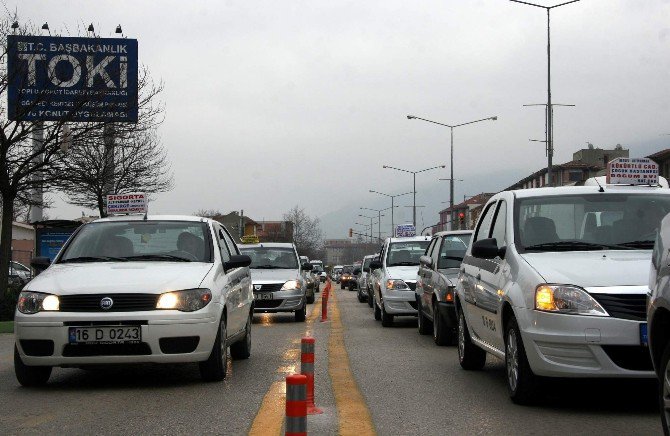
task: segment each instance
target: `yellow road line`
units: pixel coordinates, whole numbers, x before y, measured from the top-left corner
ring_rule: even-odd
[[[338,414],[339,435],[354,435],[358,436],[371,435],[376,435],[370,412],[351,371],[349,359],[344,343],[343,327],[334,291],[331,295],[331,329],[328,346],[329,373],[331,378]]]
[[[271,435],[276,436],[281,434],[282,427],[285,413],[285,381],[275,381],[272,385],[264,397],[259,411],[254,420],[248,434],[251,436],[260,436]]]
[[[319,295],[318,299],[315,300],[312,311],[309,316],[307,321],[311,323],[315,321],[320,315],[321,311],[321,305],[322,295]]]

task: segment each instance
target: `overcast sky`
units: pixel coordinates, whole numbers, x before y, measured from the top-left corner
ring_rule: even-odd
[[[547,164],[543,144],[527,140],[544,138],[544,113],[542,107],[524,108],[524,104],[546,102],[546,14],[544,10],[503,0],[339,1],[333,0],[125,1],[8,0],[7,9],[18,11],[19,19],[40,25],[47,20],[52,30],[84,28],[92,21],[99,36],[111,36],[119,23],[128,37],[139,39],[139,61],[165,83],[166,120],[159,131],[173,164],[175,190],[156,196],[150,210],[155,213],[191,213],[200,208],[239,210],[256,219],[276,219],[297,203],[311,215],[323,216],[363,206],[386,207],[387,201],[367,192],[371,189],[397,194],[411,190],[411,176],[383,168],[384,164],[415,170],[446,163],[447,168],[417,177],[418,204],[426,206],[424,220],[430,225],[448,198],[448,184],[436,179],[449,177],[449,129],[406,118],[408,113],[453,125],[494,115],[499,119],[455,129],[455,158],[456,196],[499,190]],[[554,103],[575,104],[575,108],[555,108],[554,138],[557,164],[571,159],[572,153],[590,142],[604,149],[621,143],[636,157],[670,145],[669,105],[670,99],[670,0],[584,0],[552,10],[552,91]],[[81,215],[81,209],[67,205],[57,198],[50,217],[71,218]],[[331,223],[324,228],[329,236],[344,236]],[[536,0],[544,6],[561,2]]]

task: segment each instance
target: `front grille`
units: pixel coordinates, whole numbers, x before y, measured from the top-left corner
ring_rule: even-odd
[[[653,366],[650,353],[648,347],[642,346],[625,346],[603,345],[602,348],[611,360],[618,366],[624,369],[642,371],[649,371],[653,370]]]
[[[407,286],[413,291],[415,291],[416,287],[416,282],[406,282]]]
[[[418,306],[417,301],[413,300],[414,301],[408,301],[408,302],[412,307],[413,309],[417,310]]]
[[[31,356],[49,356],[53,355],[54,349],[54,342],[51,340],[24,340],[20,340],[21,347],[26,355]]]
[[[159,295],[155,294],[126,293],[122,294],[84,294],[60,296],[60,312],[120,312],[143,311],[155,310]],[[111,298],[113,302],[112,306],[104,311],[101,307],[101,300],[106,297]]]
[[[178,337],[160,338],[159,343],[162,353],[167,354],[191,353],[197,348],[200,338],[199,336],[189,336],[187,337]]]
[[[140,355],[151,355],[151,349],[147,343],[140,343],[138,344],[68,344],[64,347],[63,354],[64,357],[82,357],[105,356],[117,356]]]
[[[646,294],[599,294],[593,293],[589,294],[600,303],[610,316],[617,318],[640,321],[646,320]]]
[[[255,309],[265,309],[276,308],[280,306],[282,302],[282,300],[256,300],[254,304]]]
[[[274,283],[270,284],[264,284],[260,285],[260,289],[256,289],[258,285],[254,285],[254,292],[276,292],[280,291],[284,284],[285,283]]]

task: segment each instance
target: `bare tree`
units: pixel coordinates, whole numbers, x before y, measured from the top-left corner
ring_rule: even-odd
[[[193,214],[193,215],[201,217],[212,218],[216,216],[224,215],[220,210],[216,209],[203,209],[205,208],[197,210]]]
[[[320,226],[320,220],[317,218],[310,218],[303,209],[296,205],[283,215],[283,220],[293,222],[293,241],[300,254],[310,257],[315,256],[322,244],[322,232]]]

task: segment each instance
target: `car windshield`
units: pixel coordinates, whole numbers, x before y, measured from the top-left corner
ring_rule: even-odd
[[[363,267],[362,269],[368,268],[370,264],[373,259],[371,258],[365,258],[363,262]]]
[[[352,266],[345,266],[342,271],[343,274],[351,274],[353,271],[354,267]]]
[[[323,271],[323,269],[321,265],[319,264],[313,264],[313,270],[311,270],[315,273],[319,273]]]
[[[200,222],[166,221],[113,221],[87,224],[75,235],[58,260],[58,263],[121,261],[173,261],[211,262],[211,244],[207,224]]]
[[[409,241],[405,242],[395,242],[390,244],[387,256],[386,257],[386,266],[410,266],[419,265],[419,260],[422,255],[424,255],[426,249],[430,243],[430,241]]]
[[[440,248],[438,263],[438,269],[459,268],[464,257],[471,238],[471,234],[461,234],[457,235],[450,235],[443,237]]]
[[[241,250],[242,254],[248,255],[252,260],[250,268],[257,269],[298,269],[298,259],[293,248],[289,247],[242,247]]]
[[[662,218],[670,212],[670,195],[654,194],[637,194],[593,193],[595,194],[537,197],[517,200],[515,212],[515,242],[518,249],[529,251],[576,251],[614,249],[618,250],[645,249],[651,250]]]

